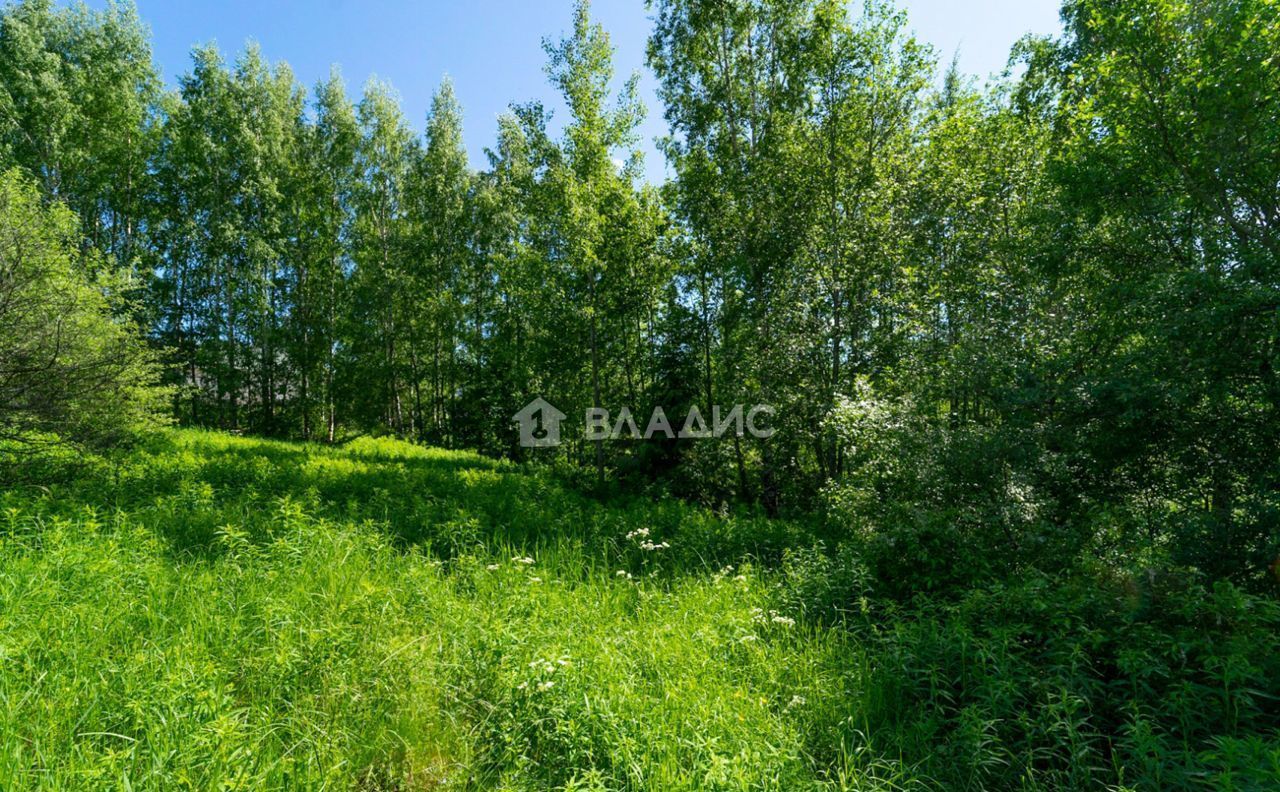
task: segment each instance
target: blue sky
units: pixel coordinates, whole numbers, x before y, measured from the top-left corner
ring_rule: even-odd
[[[564,116],[543,71],[542,37],[558,37],[568,28],[573,0],[478,0],[443,2],[408,0],[136,0],[142,16],[152,29],[155,57],[169,85],[188,69],[190,50],[194,44],[214,41],[231,56],[255,39],[271,60],[287,60],[302,83],[309,87],[328,74],[330,63],[338,63],[354,96],[372,74],[392,83],[401,95],[406,116],[420,130],[432,95],[443,75],[451,75],[465,111],[466,139],[474,167],[484,166],[484,149],[493,141],[497,118],[511,103],[537,99]],[[963,70],[983,78],[1004,68],[1011,45],[1025,33],[1049,34],[1059,32],[1058,0],[899,0],[919,38],[936,46],[944,63],[958,50]],[[643,130],[649,178],[660,181],[666,169],[651,140],[667,132],[654,93],[654,81],[644,68],[644,47],[649,25],[643,0],[594,0],[592,13],[612,35],[619,77],[641,69],[649,117]],[[106,0],[92,0],[91,6],[102,7]]]

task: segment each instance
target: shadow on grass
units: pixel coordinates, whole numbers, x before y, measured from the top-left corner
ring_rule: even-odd
[[[228,529],[256,544],[273,541],[298,520],[332,526],[367,525],[383,533],[397,548],[422,548],[445,561],[461,553],[489,554],[500,550],[532,554],[549,547],[573,547],[616,568],[665,574],[704,571],[749,558],[765,565],[778,562],[786,549],[812,543],[814,533],[799,524],[753,517],[721,517],[681,502],[631,497],[602,501],[562,485],[550,476],[469,453],[423,448],[393,441],[363,439],[338,447],[249,439],[202,431],[167,432],[98,466],[94,474],[57,487],[45,508],[68,512],[104,506],[165,538],[173,557],[190,560],[215,558],[223,553]]]

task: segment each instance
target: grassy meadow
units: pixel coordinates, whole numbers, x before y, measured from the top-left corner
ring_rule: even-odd
[[[77,0],[0,0],[0,792],[188,791],[1041,792],[1280,792],[1280,0],[1023,0],[1013,3],[810,0],[560,0],[525,6],[422,3],[232,4]],[[996,70],[966,71],[967,54],[918,33],[967,28]]]
[[[0,787],[8,789],[717,789],[819,789],[1084,788],[1100,780],[1143,788],[1182,784],[1261,790],[1280,766],[1280,749],[1264,725],[1274,712],[1277,606],[1222,588],[1202,599],[1218,626],[1203,646],[1147,631],[1144,643],[1116,648],[1088,621],[1110,618],[1097,600],[1071,604],[1030,583],[1025,591],[993,591],[912,614],[874,597],[853,559],[781,548],[819,547],[822,539],[798,524],[705,512],[674,502],[598,502],[513,465],[386,440],[361,439],[336,450],[181,430],[112,459],[53,461],[42,477],[0,490]],[[1113,652],[1121,665],[1108,681],[1096,664]],[[1109,713],[1101,703],[1106,690],[1128,702]]]

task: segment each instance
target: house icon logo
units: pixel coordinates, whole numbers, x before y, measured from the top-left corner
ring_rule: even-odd
[[[544,448],[560,446],[561,439],[560,424],[568,416],[540,397],[532,402],[513,417],[519,428],[520,436],[520,446],[528,448]]]

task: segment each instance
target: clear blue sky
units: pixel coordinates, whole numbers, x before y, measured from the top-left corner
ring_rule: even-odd
[[[142,16],[152,29],[155,57],[169,85],[188,70],[192,45],[214,41],[231,57],[250,40],[257,40],[268,59],[287,61],[308,89],[327,74],[331,63],[339,64],[354,96],[372,74],[390,82],[400,91],[406,116],[420,130],[433,93],[444,74],[452,76],[465,111],[466,139],[474,167],[484,166],[484,148],[493,142],[497,118],[510,103],[539,99],[563,117],[554,92],[545,79],[542,37],[559,37],[569,25],[572,0],[277,0],[136,0]],[[1059,32],[1058,0],[899,0],[919,38],[935,46],[944,63],[958,50],[963,70],[983,78],[1004,68],[1011,45],[1025,33],[1049,34]],[[660,181],[666,169],[651,140],[667,132],[654,93],[654,81],[644,67],[644,48],[649,26],[643,0],[595,0],[592,13],[612,35],[619,77],[641,69],[650,114],[643,130],[649,178]],[[90,5],[102,8],[106,0],[91,0]]]

